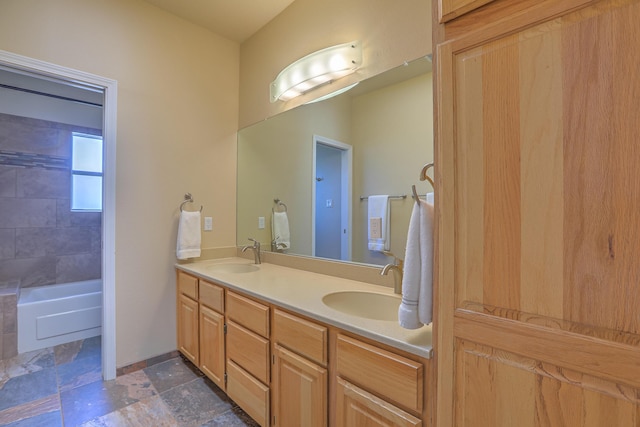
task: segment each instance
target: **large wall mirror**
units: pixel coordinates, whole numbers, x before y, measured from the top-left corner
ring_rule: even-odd
[[[372,195],[407,196],[390,198],[390,251],[404,259],[408,224],[412,207],[411,186],[415,183],[421,195],[433,191],[428,183],[417,180],[422,167],[433,160],[433,114],[431,61],[427,58],[420,58],[364,81],[351,90],[336,97],[298,107],[241,130],[238,135],[237,244],[245,245],[249,237],[259,240],[266,251],[271,247],[273,210],[282,211],[285,207],[276,205],[273,199],[279,199],[286,207],[290,236],[290,247],[279,251],[289,254],[319,257],[359,263],[382,265],[392,260],[382,253],[369,250],[367,233],[368,197]]]

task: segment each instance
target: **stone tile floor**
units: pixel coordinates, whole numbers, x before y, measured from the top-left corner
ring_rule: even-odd
[[[159,426],[229,427],[258,426],[255,422],[198,370],[190,363],[178,357],[119,377],[114,380],[103,381],[101,377],[101,357],[100,336],[37,351],[21,354],[13,358],[0,361],[0,425],[15,427],[37,427],[80,426],[84,427]]]

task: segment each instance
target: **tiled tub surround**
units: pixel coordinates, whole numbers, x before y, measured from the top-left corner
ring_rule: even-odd
[[[387,287],[300,270],[267,263],[260,264],[255,271],[244,273],[235,273],[216,268],[216,265],[233,263],[248,264],[253,262],[243,258],[228,258],[181,264],[176,264],[177,268],[202,278],[212,280],[227,286],[229,289],[238,291],[319,321],[357,334],[424,358],[430,358],[432,353],[432,342],[431,325],[414,330],[401,329],[397,321],[387,321],[367,319],[348,315],[332,309],[322,302],[323,296],[331,292],[346,291],[369,291],[392,294],[393,290]]]
[[[70,212],[70,168],[71,138],[74,131],[92,134],[100,134],[99,130],[4,114],[0,114],[0,283],[19,282],[22,288],[101,278],[101,213],[89,212]],[[15,315],[17,300],[16,295],[0,294],[0,360],[14,356],[17,350]]]
[[[99,130],[84,128],[41,120],[0,114],[0,283],[9,280],[20,280],[21,288],[101,278],[101,213],[91,212],[70,212],[70,170],[71,136],[74,131],[92,134],[100,134]]]

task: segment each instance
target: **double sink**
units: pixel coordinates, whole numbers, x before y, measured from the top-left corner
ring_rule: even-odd
[[[392,295],[368,291],[340,291],[328,293],[322,297],[322,303],[332,309],[348,315],[374,320],[391,321],[397,320],[398,316],[398,310],[401,300],[400,295]],[[221,263],[209,266],[208,268],[213,271],[232,274],[243,274],[259,271],[260,265],[240,263]]]

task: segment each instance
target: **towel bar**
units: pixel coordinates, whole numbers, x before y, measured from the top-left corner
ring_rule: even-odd
[[[393,195],[389,196],[389,199],[406,199],[407,195],[406,194],[404,195]],[[366,200],[370,197],[368,196],[360,196],[360,201]]]

